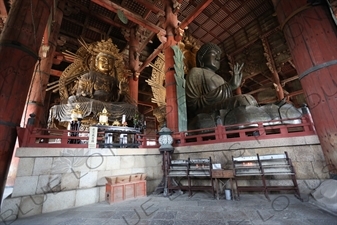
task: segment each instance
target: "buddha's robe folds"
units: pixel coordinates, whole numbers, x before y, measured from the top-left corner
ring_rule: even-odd
[[[220,76],[214,72],[208,69],[200,68],[194,67],[196,68],[192,68],[186,78],[186,99],[188,114],[190,118],[200,113],[209,113],[217,111],[222,109],[229,110],[242,105],[252,105],[256,106],[257,104],[256,100],[250,95],[243,95],[233,96],[231,88],[229,84]]]

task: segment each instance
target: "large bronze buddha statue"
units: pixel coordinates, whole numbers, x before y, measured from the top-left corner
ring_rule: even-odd
[[[232,78],[228,83],[219,75],[215,72],[220,68],[220,63],[221,49],[216,45],[212,43],[206,43],[200,47],[197,53],[196,60],[197,66],[191,69],[186,78],[186,100],[189,125],[189,129],[195,129],[211,127],[215,126],[219,121],[225,125],[230,125],[235,124],[282,119],[280,107],[282,106],[286,111],[286,115],[283,115],[283,118],[297,118],[301,116],[301,113],[289,104],[281,101],[279,104],[271,104],[261,107],[259,107],[257,102],[253,96],[246,94],[233,96],[232,91],[236,89],[240,86],[242,78],[242,72],[243,64],[238,64],[234,65]]]

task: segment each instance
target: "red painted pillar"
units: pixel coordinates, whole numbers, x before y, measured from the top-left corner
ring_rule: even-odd
[[[174,74],[175,74],[174,65],[174,60],[173,56],[174,54],[173,50],[170,46],[177,45],[177,42],[175,38],[176,32],[178,25],[177,15],[173,12],[172,1],[170,0],[166,0],[165,11],[165,18],[166,18],[165,22],[164,27],[166,31],[166,36],[167,40],[164,46],[165,68],[165,76],[166,98],[166,120],[167,126],[171,131],[175,132],[179,132],[178,123],[178,110],[177,97],[176,82]]]
[[[36,64],[27,100],[27,107],[24,118],[25,119],[24,124],[26,124],[30,114],[33,113],[36,115],[36,120],[34,126],[41,127],[46,127],[46,125],[48,110],[45,104],[46,88],[49,81],[50,73],[52,67],[55,50],[56,50],[58,35],[62,20],[63,16],[63,12],[58,8],[55,13],[54,21],[50,21],[45,31],[44,39],[46,39],[40,49],[41,61]],[[49,47],[48,51],[43,49]]]
[[[315,6],[307,5],[307,0],[273,0],[277,16],[282,28],[290,49],[308,105],[312,114],[318,136],[331,174],[337,174],[337,122],[336,118],[337,110],[337,30],[329,11],[325,5],[317,5]]]
[[[129,45],[129,62],[131,71],[133,75],[130,77],[129,82],[130,97],[137,105],[138,101],[138,94],[139,72],[139,54],[138,50],[139,44],[139,39],[137,33],[137,27],[134,27],[130,29]]]
[[[0,200],[2,197],[5,186],[6,179],[17,135],[15,127],[19,126],[23,111],[35,64],[38,58],[38,51],[40,47],[44,31],[50,12],[53,0],[15,0],[10,11],[1,35],[0,44],[0,123]]]

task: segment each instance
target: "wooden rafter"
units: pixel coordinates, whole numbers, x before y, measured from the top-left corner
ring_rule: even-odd
[[[160,33],[164,35],[166,34],[166,31],[163,29],[146,20],[140,16],[135,14],[132,12],[122,7],[115,3],[108,0],[93,0],[91,1],[107,9],[116,13],[117,13],[118,10],[124,11],[123,12],[128,19],[135,23],[140,25],[140,26],[144,27],[149,30],[156,33]]]

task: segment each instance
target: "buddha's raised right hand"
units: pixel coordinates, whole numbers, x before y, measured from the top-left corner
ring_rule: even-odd
[[[231,81],[230,79],[229,84],[232,90],[234,90],[238,88],[239,87],[240,87],[242,79],[242,69],[244,65],[244,63],[241,64],[237,63],[234,65],[233,72],[231,72],[232,76]]]

